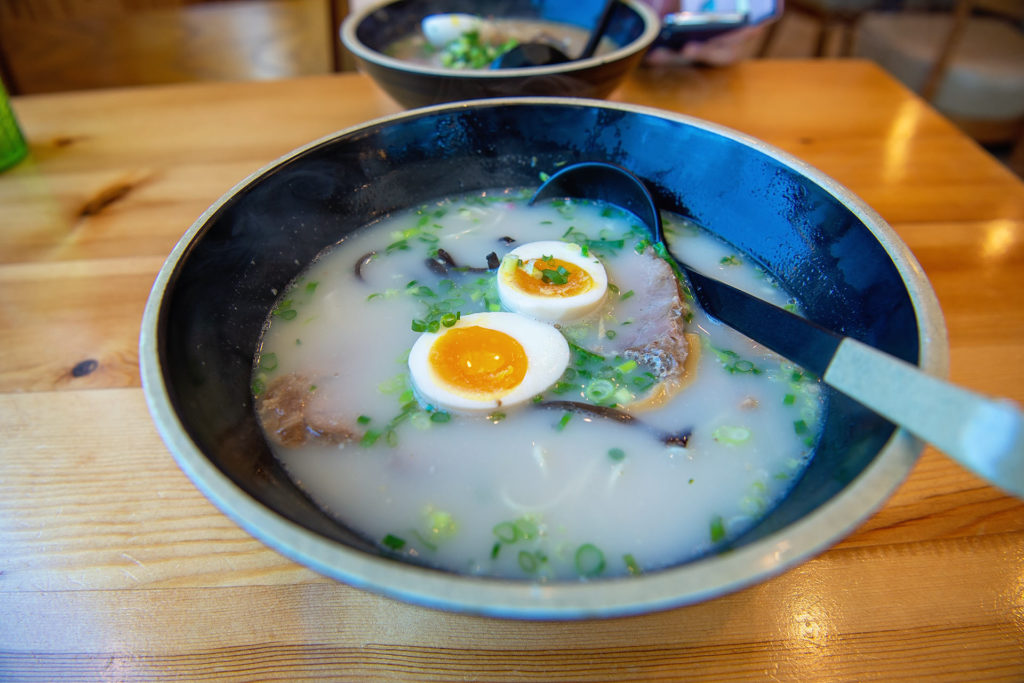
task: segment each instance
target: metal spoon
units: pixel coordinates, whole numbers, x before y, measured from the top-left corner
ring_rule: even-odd
[[[698,302],[707,313],[821,377],[824,382],[940,450],[991,483],[1016,496],[1024,498],[1024,419],[1019,408],[1009,400],[993,400],[928,375],[913,365],[853,339],[844,336],[701,273],[674,255],[665,245],[661,217],[652,196],[641,179],[625,169],[608,163],[588,162],[566,167],[553,175],[536,191],[530,203],[547,199],[571,197],[603,201],[624,208],[637,216],[651,232],[655,243],[663,245],[688,278]]]
[[[555,65],[574,60],[559,49],[547,43],[539,42],[528,42],[520,44],[496,58],[489,67],[495,69],[516,68]],[[581,53],[575,60],[587,59],[593,55],[610,22],[617,0],[606,0],[594,29],[590,34],[588,41]]]

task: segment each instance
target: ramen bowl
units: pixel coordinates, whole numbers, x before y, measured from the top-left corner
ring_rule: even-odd
[[[584,99],[510,98],[424,108],[363,124],[308,144],[241,181],[204,212],[178,243],[157,277],[145,311],[140,338],[140,364],[145,395],[158,430],[179,465],[201,491],[240,526],[274,550],[329,577],[363,589],[422,605],[475,614],[534,619],[574,619],[643,613],[707,600],[768,579],[829,548],[874,512],[907,475],[923,448],[923,443],[842,395],[828,395],[815,455],[788,495],[752,528],[712,555],[638,576],[540,583],[465,575],[404,562],[323,512],[287,474],[273,457],[255,416],[251,388],[253,365],[265,320],[279,293],[322,251],[364,224],[435,199],[484,189],[538,186],[540,174],[576,161],[606,161],[628,167],[647,182],[661,207],[692,218],[762,266],[790,291],[800,292],[807,317],[940,375],[947,373],[948,352],[944,326],[934,293],[906,246],[874,211],[827,176],[769,145],[712,123],[651,109]],[[677,159],[701,159],[701,164],[680,164]]]
[[[492,18],[547,21],[591,29],[599,3],[533,2],[526,0],[397,0],[355,11],[343,23],[341,30],[342,43],[355,57],[359,67],[393,98],[407,108],[468,99],[514,96],[570,96],[602,98],[610,94],[638,63],[661,29],[660,21],[652,10],[637,0],[619,0],[604,35],[618,46],[614,51],[556,65],[497,69],[466,69],[431,66],[391,56],[387,52],[395,42],[418,31],[423,17],[440,13],[467,13]]]

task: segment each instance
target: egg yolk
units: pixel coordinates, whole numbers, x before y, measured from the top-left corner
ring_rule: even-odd
[[[523,346],[513,337],[503,332],[478,326],[466,326],[451,329],[437,339],[431,347],[429,355],[429,362],[438,378],[460,393],[488,399],[500,397],[521,383],[527,371],[528,359]]]
[[[513,287],[527,294],[548,297],[569,297],[581,294],[591,289],[594,283],[588,272],[574,264],[555,258],[540,258],[530,260],[513,269],[511,275]]]

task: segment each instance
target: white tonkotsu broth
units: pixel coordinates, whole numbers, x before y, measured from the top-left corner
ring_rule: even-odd
[[[797,368],[695,310],[687,314],[691,358],[685,387],[659,407],[629,408],[657,387],[654,370],[620,355],[651,305],[642,273],[656,258],[636,220],[611,207],[567,201],[529,208],[521,191],[500,191],[444,200],[387,218],[356,233],[319,257],[283,295],[269,318],[253,377],[257,403],[267,409],[275,382],[291,382],[306,417],[290,434],[303,444],[283,447],[265,422],[273,450],[295,481],[331,514],[396,556],[455,572],[537,580],[574,580],[649,572],[710,553],[754,524],[790,489],[810,458],[821,411],[820,386]],[[486,415],[462,415],[423,407],[410,382],[407,355],[424,328],[444,328],[455,316],[500,308],[493,271],[439,273],[425,265],[428,258],[446,254],[459,266],[485,267],[491,251],[499,258],[523,243],[550,239],[583,243],[605,266],[610,287],[602,307],[581,320],[559,324],[574,351],[565,375],[536,402]],[[782,306],[795,303],[744,256],[676,216],[664,216],[674,251],[708,272]],[[544,406],[550,402],[590,399],[632,413],[641,423],[626,424],[592,414]],[[666,445],[665,434],[686,435],[684,447],[679,438]]]

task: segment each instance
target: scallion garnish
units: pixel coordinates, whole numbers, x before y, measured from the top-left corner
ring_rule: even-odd
[[[717,543],[725,538],[725,533],[724,522],[721,516],[715,514],[710,521],[710,538],[712,543]]]
[[[537,557],[531,553],[525,550],[521,550],[518,555],[518,563],[521,569],[526,573],[531,574],[536,572],[538,568],[538,564]]]
[[[405,546],[406,542],[403,538],[397,536],[389,533],[382,540],[383,545],[391,549],[396,551],[401,549]]]
[[[514,543],[518,538],[519,533],[517,527],[511,522],[501,522],[493,527],[493,532],[502,543]]]
[[[748,441],[751,436],[751,431],[747,427],[728,425],[721,425],[712,432],[712,438],[716,441],[730,445],[740,445]]]
[[[575,566],[577,573],[584,577],[593,577],[602,573],[605,568],[605,558],[603,552],[593,544],[587,543],[579,546],[575,554]]]
[[[622,461],[625,457],[625,453],[623,449],[617,447],[608,450],[608,455],[610,459],[616,462]]]
[[[542,279],[545,283],[559,285],[563,285],[567,283],[569,279],[570,273],[564,266],[559,265],[556,269],[543,269],[540,271],[542,274]]]

